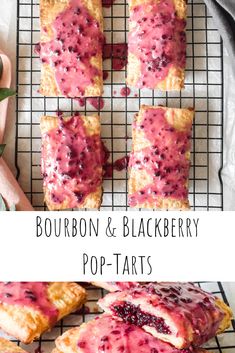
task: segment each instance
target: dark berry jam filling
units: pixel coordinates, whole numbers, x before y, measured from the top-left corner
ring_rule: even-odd
[[[117,304],[114,304],[112,307],[114,314],[121,318],[124,322],[128,323],[133,324],[139,327],[148,326],[152,327],[162,334],[171,334],[171,331],[168,325],[167,326],[164,319],[147,313],[141,310],[139,306],[134,305],[129,302],[121,302]]]

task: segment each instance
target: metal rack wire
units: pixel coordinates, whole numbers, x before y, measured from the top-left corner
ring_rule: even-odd
[[[20,342],[12,339],[15,342],[28,352],[33,353],[50,353],[54,347],[54,340],[60,335],[67,330],[80,325],[84,322],[91,320],[98,315],[101,314],[97,305],[97,300],[105,294],[104,290],[90,286],[87,287],[88,301],[78,313],[71,314],[59,322],[50,332],[46,333],[37,341],[27,346],[20,344]],[[235,353],[235,321],[233,320],[229,329],[228,329],[222,334],[209,341],[205,346],[206,349],[215,353]],[[198,282],[198,285],[204,289],[211,292],[222,299],[229,305],[228,301],[222,285],[220,282]]]
[[[111,152],[111,160],[113,161],[127,154],[131,147],[131,124],[134,114],[138,111],[141,104],[147,104],[154,105],[161,104],[173,107],[182,107],[195,106],[196,114],[193,130],[190,181],[190,203],[193,210],[223,210],[223,189],[220,172],[223,162],[223,65],[221,40],[204,3],[200,0],[188,0],[187,40],[188,44],[187,53],[186,84],[185,90],[179,93],[160,93],[156,91],[131,89],[131,94],[127,97],[122,97],[119,92],[121,87],[125,86],[125,69],[121,71],[114,71],[109,60],[105,60],[104,69],[109,72],[109,78],[105,81],[103,98],[106,106],[100,112],[102,127],[102,137]],[[35,208],[41,210],[46,208],[43,203],[42,182],[40,172],[40,142],[39,119],[43,114],[54,114],[57,109],[69,114],[76,109],[87,114],[94,111],[87,101],[82,109],[74,100],[62,98],[44,98],[37,92],[40,78],[40,65],[39,60],[34,52],[34,46],[39,40],[39,0],[18,0],[17,60],[17,87],[18,93],[16,110],[17,114],[16,129],[16,164],[20,183]],[[111,8],[104,8],[105,32],[107,43],[126,42],[128,29],[128,5],[122,0],[116,0]],[[104,192],[101,210],[127,210],[127,171],[118,172],[114,171],[113,179],[104,180]]]

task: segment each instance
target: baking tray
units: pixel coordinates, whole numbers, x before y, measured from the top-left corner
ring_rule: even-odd
[[[138,111],[141,104],[162,104],[171,107],[183,107],[194,106],[196,110],[196,115],[193,127],[193,134],[190,179],[190,203],[193,210],[223,210],[223,187],[220,175],[220,171],[223,163],[223,71],[222,42],[205,5],[202,0],[188,0],[187,40],[188,44],[187,51],[186,86],[183,92],[164,93],[150,90],[139,90],[131,89],[131,94],[127,97],[122,97],[119,90],[124,86],[126,70],[116,71],[112,69],[110,60],[104,60],[104,69],[109,71],[109,79],[105,81],[103,98],[106,105],[100,113],[102,125],[102,137],[111,152],[111,162],[127,154],[131,147],[131,124],[134,114]],[[40,77],[40,62],[34,51],[34,45],[39,42],[39,0],[18,0],[17,9],[18,22],[17,29],[17,89],[18,93],[16,105],[16,157],[15,162],[18,173],[19,181],[36,210],[46,210],[43,200],[42,183],[40,172],[40,151],[41,143],[39,125],[40,117],[45,114],[54,114],[57,109],[69,114],[77,110],[86,113],[95,111],[86,100],[85,106],[81,108],[75,100],[61,98],[44,98],[38,92]],[[104,8],[104,18],[106,41],[110,43],[127,42],[128,28],[128,4],[122,0],[116,0],[111,8]],[[127,210],[127,171],[118,172],[114,171],[112,178],[104,180],[104,192],[101,210]]]
[[[27,351],[31,353],[50,353],[55,346],[54,341],[61,334],[71,328],[81,325],[81,323],[89,321],[101,313],[97,305],[97,300],[103,296],[106,292],[102,289],[96,288],[92,286],[88,286],[87,288],[88,297],[88,301],[78,313],[71,314],[62,320],[49,332],[44,334],[40,339],[29,345],[22,345],[18,340],[11,339]],[[205,346],[208,350],[214,353],[235,353],[235,323],[233,319],[230,329],[228,329],[222,334],[209,341]],[[198,282],[197,284],[202,288],[212,293],[221,298],[229,305],[227,298],[222,285],[220,282]],[[0,337],[2,334],[0,331]]]

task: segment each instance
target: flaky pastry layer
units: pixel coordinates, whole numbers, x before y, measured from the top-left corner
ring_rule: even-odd
[[[41,336],[41,334],[51,328],[51,324],[47,316],[44,315],[40,310],[30,306],[14,305],[10,304],[4,303],[0,303],[0,326],[2,330],[26,344],[30,343]],[[68,282],[53,282],[48,284],[47,294],[49,300],[58,311],[57,321],[74,311],[80,308],[86,299],[86,293],[84,289],[76,283]]]

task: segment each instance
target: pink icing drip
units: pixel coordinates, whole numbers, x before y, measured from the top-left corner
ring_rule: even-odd
[[[87,101],[97,110],[102,110],[104,107],[105,103],[103,98],[95,97],[89,97],[91,98],[87,98]]]
[[[188,132],[175,130],[167,121],[165,115],[165,110],[160,108],[155,109],[149,109],[145,111],[143,118],[140,124],[134,123],[133,128],[138,131],[142,131],[151,144],[151,147],[147,147],[131,153],[129,167],[146,171],[152,179],[152,183],[147,185],[136,193],[129,196],[129,205],[134,206],[148,201],[157,202],[157,197],[168,197],[176,199],[185,199],[188,195],[188,190],[186,184],[189,173],[190,161],[185,158],[185,154],[190,148],[190,142],[191,136]]]
[[[120,91],[121,96],[126,97],[130,95],[131,91],[129,87],[122,87]]]
[[[98,318],[88,323],[86,327],[80,332],[79,339],[77,344],[82,353],[88,353],[107,352],[114,353],[154,353],[178,353],[182,352],[169,344],[155,338],[138,327],[118,321],[108,315],[103,315]],[[184,353],[193,353],[193,350],[184,349]]]
[[[103,60],[111,58],[112,62],[112,69],[115,70],[122,70],[125,66],[127,62],[127,44],[125,43],[118,43],[116,44],[104,44],[103,49]]]
[[[102,182],[102,160],[100,136],[96,135],[88,136],[85,130],[82,119],[78,116],[74,116],[70,120],[64,121],[61,117],[60,123],[58,128],[52,130],[45,134],[42,149],[42,172],[44,180],[44,185],[50,192],[51,198],[54,203],[62,203],[66,198],[70,200],[69,208],[73,208],[79,203],[83,202],[87,195],[95,191]]]
[[[106,8],[110,8],[113,4],[115,0],[102,0],[102,6]]]
[[[113,176],[113,172],[114,170],[119,171],[123,171],[121,170],[127,169],[129,161],[129,157],[128,155],[120,158],[113,162],[114,163],[108,162],[108,161],[110,157],[110,152],[103,142],[102,143],[102,157],[103,163],[104,177],[107,178],[112,178]]]
[[[58,309],[49,301],[47,291],[48,287],[48,283],[44,282],[0,282],[0,303],[5,303],[10,305],[23,306],[34,308],[36,310],[38,310],[49,319],[50,323],[53,324],[57,321],[58,315]]]
[[[102,71],[95,67],[90,61],[97,56],[102,54],[103,36],[98,21],[93,18],[83,4],[81,0],[71,0],[69,7],[57,16],[53,23],[54,36],[52,40],[40,43],[40,57],[42,62],[49,64],[54,68],[57,83],[63,95],[67,97],[75,97],[84,96],[86,88],[94,83],[94,77],[102,76]]]
[[[133,27],[129,33],[128,50],[136,57],[140,60],[141,66],[141,76],[137,84],[138,88],[146,87],[153,89],[155,88],[157,83],[165,79],[168,74],[169,70],[172,66],[179,68],[184,68],[186,60],[186,42],[185,29],[186,21],[177,17],[174,4],[172,0],[161,0],[158,2],[151,2],[134,7],[131,12],[130,21]]]
[[[106,80],[107,79],[109,75],[108,71],[105,71],[104,69],[103,74],[103,80]]]

